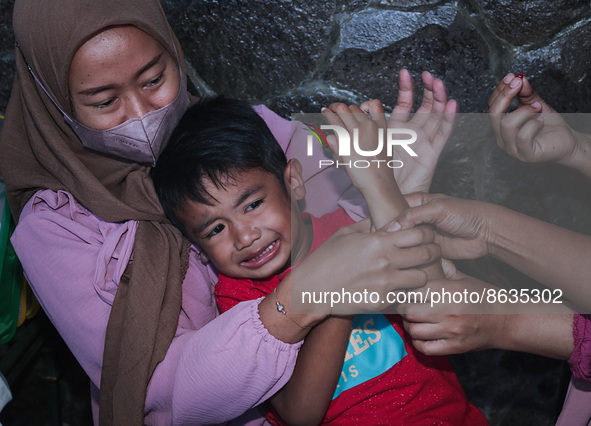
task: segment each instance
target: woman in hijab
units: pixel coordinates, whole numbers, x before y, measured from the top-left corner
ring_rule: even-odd
[[[16,40],[16,76],[0,139],[0,168],[8,188],[10,207],[19,222],[12,241],[29,281],[49,317],[90,378],[94,421],[103,425],[127,425],[185,423],[221,423],[236,418],[272,395],[289,380],[302,339],[326,315],[280,315],[278,302],[290,308],[291,280],[285,279],[273,297],[244,303],[220,316],[213,297],[214,272],[199,262],[197,252],[164,217],[148,173],[177,121],[193,99],[186,91],[186,76],[181,49],[157,0],[59,0],[16,0],[13,21]],[[298,266],[306,277],[336,290],[378,276],[388,289],[424,285],[424,275],[417,270],[413,281],[406,270],[424,262],[425,246],[432,261],[438,254],[429,232],[387,233],[386,238],[352,230],[326,243],[331,256],[319,249],[317,257]],[[311,176],[311,197],[322,198],[326,212],[333,208],[344,187],[327,189],[331,170]],[[256,107],[286,151],[292,136],[291,124],[263,107]],[[450,108],[441,82],[426,75],[424,110]],[[410,113],[413,87],[401,92],[399,111]],[[358,246],[365,246],[363,269],[344,259],[359,255]],[[446,138],[431,150],[432,170]],[[405,72],[400,81],[408,87],[410,76]]]

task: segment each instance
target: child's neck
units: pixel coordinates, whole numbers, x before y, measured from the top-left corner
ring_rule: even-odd
[[[296,264],[303,260],[309,253],[312,246],[313,238],[313,229],[312,220],[307,216],[303,221],[304,225],[303,230],[303,235],[299,236],[298,241],[297,247],[292,247],[292,250],[288,267]],[[283,268],[284,271],[288,268]],[[282,273],[282,271],[278,273]]]

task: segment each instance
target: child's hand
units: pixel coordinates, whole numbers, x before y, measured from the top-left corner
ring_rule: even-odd
[[[580,164],[585,151],[589,151],[590,141],[589,136],[573,130],[556,111],[549,106],[533,89],[525,77],[517,77],[510,73],[500,83],[493,92],[489,100],[490,121],[497,138],[498,145],[509,154],[522,161],[529,162],[537,162],[554,161],[567,166],[581,169]],[[520,100],[518,108],[510,113],[506,113],[512,100],[516,97]],[[580,170],[589,175],[585,170]]]
[[[340,149],[340,142],[334,134],[326,138],[339,164],[346,164],[345,168],[355,187],[362,193],[369,207],[373,225],[378,229],[387,224],[408,206],[395,181],[393,170],[389,165],[392,159],[388,155],[386,140],[386,120],[380,103],[374,112],[366,113],[356,106],[349,106],[339,103],[335,103],[321,112],[331,125],[339,126],[346,129],[351,143],[344,145],[350,149],[346,156]],[[357,151],[372,152],[371,156],[362,155]]]
[[[439,157],[453,129],[457,107],[456,101],[447,99],[446,91],[442,81],[433,77],[428,71],[422,73],[424,88],[422,103],[413,117],[409,120],[413,102],[413,86],[411,76],[407,70],[402,69],[399,76],[399,92],[397,102],[387,124],[389,128],[406,128],[414,130],[417,134],[417,140],[411,147],[417,154],[416,158],[394,149],[396,154],[401,153],[395,158],[403,161],[404,166],[394,170],[396,181],[403,194],[418,192],[428,192]],[[370,101],[360,105],[361,109],[369,111],[378,107]]]
[[[322,113],[329,123],[347,129],[350,139],[350,155],[343,156],[339,149],[339,141],[335,135],[327,136],[328,143],[339,162],[348,164],[345,168],[355,186],[364,195],[378,187],[389,191],[393,189],[396,185],[392,169],[386,165],[389,160],[384,142],[385,138],[386,121],[383,109],[379,112],[368,113],[354,105],[348,106],[341,103],[335,103],[324,109]],[[358,140],[358,147],[364,151],[374,151],[378,146],[378,140],[381,136],[383,147],[372,156],[361,156],[354,147],[354,140]]]

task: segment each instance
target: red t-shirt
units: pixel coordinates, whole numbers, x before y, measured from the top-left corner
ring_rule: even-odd
[[[412,346],[410,337],[403,328],[401,316],[395,315],[371,314],[355,316],[340,379],[328,410],[322,423],[334,425],[447,425],[451,426],[466,425],[488,425],[486,419],[478,409],[468,402],[447,357],[425,356]],[[269,294],[276,287],[287,272],[266,281],[258,281],[231,278],[220,275],[215,291],[216,298],[220,311],[224,312],[242,301],[255,299]],[[314,239],[310,252],[314,250],[339,229],[354,222],[343,209],[339,209],[318,219],[308,215],[312,220]],[[266,416],[271,423],[281,425],[287,424],[270,410]]]

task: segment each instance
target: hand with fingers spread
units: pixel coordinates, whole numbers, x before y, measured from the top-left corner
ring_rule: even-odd
[[[428,191],[430,186],[439,156],[453,129],[457,104],[454,100],[448,100],[442,80],[434,78],[427,70],[422,73],[424,88],[422,103],[410,120],[413,104],[413,85],[411,75],[406,69],[401,69],[399,76],[399,90],[397,102],[387,122],[382,102],[376,99],[364,102],[359,107],[334,104],[329,108],[324,110],[323,114],[333,125],[352,126],[363,124],[369,134],[377,135],[377,128],[394,128],[413,129],[417,134],[417,141],[411,147],[418,156],[411,156],[406,152],[395,152],[395,159],[402,161],[405,165],[394,169],[395,183],[399,192],[389,184],[393,191],[405,194],[415,192]],[[371,179],[365,169],[360,173],[351,170],[350,177],[357,188],[367,188],[366,184],[358,179]],[[370,137],[360,140],[360,144],[366,144],[364,150],[372,150],[378,142]],[[379,171],[381,181],[386,182],[385,175],[386,168]],[[405,203],[396,202],[398,212],[405,208]],[[391,158],[381,157],[376,160],[391,160]],[[385,149],[377,155],[386,154]],[[332,137],[332,144],[337,141]],[[342,120],[346,115],[348,120]]]
[[[402,193],[423,192],[428,192],[439,157],[453,129],[457,104],[455,100],[448,100],[443,82],[425,71],[421,74],[424,87],[422,103],[413,116],[409,119],[413,104],[413,86],[411,76],[407,70],[402,69],[399,76],[399,90],[397,102],[387,123],[389,128],[405,128],[414,130],[417,134],[417,141],[411,146],[418,156],[414,157],[409,155],[400,148],[395,149],[395,159],[403,161],[404,167],[394,169],[395,178]],[[371,113],[383,112],[381,104],[374,101],[362,103],[360,108]]]
[[[497,138],[497,143],[501,148],[514,157],[526,162],[539,162],[554,161],[565,166],[577,169],[591,178],[591,135],[576,131],[549,105],[534,91],[527,78],[508,73],[494,90],[489,100],[490,121]],[[514,98],[518,99],[519,105],[514,111],[507,113],[510,104]]]

